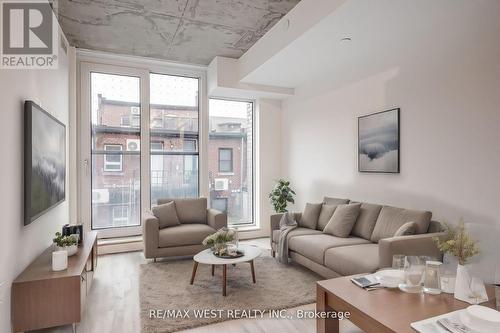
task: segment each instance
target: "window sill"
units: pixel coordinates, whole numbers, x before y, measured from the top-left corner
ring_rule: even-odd
[[[220,172],[219,171],[218,176],[234,176],[234,172]]]
[[[228,226],[231,228],[237,228],[238,232],[243,232],[256,231],[261,230],[261,228],[255,225],[243,226],[239,226],[235,225],[237,226]]]

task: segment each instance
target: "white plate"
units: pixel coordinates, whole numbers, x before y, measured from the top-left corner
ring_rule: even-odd
[[[388,269],[386,270],[381,270],[373,274],[378,282],[381,284],[379,285],[389,288],[397,288],[399,284],[404,282],[404,271],[400,270],[392,269]]]
[[[475,331],[483,333],[496,333],[500,332],[500,312],[493,309],[482,306],[476,305],[468,307],[466,311],[460,313],[460,318],[463,324],[469,328]]]

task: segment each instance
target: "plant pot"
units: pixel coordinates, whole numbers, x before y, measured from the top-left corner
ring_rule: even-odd
[[[66,251],[68,255],[68,257],[73,255],[77,253],[78,248],[76,244],[75,245],[60,247],[56,245],[55,246],[56,251]]]

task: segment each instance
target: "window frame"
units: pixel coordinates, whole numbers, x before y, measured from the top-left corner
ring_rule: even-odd
[[[234,173],[234,150],[233,148],[223,147],[219,147],[218,150],[218,172],[223,174]],[[228,151],[230,154],[230,159],[226,159],[222,160],[221,157],[221,152],[223,151]],[[221,162],[230,162],[230,169],[228,170],[222,170],[221,167]]]
[[[183,156],[182,164],[185,165],[187,156],[197,156],[197,193],[196,198],[206,191],[202,190],[203,182],[202,183],[203,166],[202,156],[200,149],[204,141],[202,137],[203,137],[204,132],[200,124],[203,124],[202,101],[201,97],[203,93],[202,93],[204,78],[200,76],[186,74],[170,73],[168,72],[149,70],[149,78],[154,75],[160,75],[180,77],[191,79],[195,79],[198,81],[197,112],[197,119],[198,123],[197,130],[197,134],[196,138],[185,138],[183,133],[184,129],[179,127],[181,117],[174,114],[170,115],[163,112],[162,117],[164,128],[171,131],[177,131],[179,136],[177,137],[183,140],[183,150],[165,150],[165,145],[162,150],[155,150],[151,149],[151,143],[155,141],[153,133],[156,128],[151,127],[152,120],[151,115],[151,109],[154,104],[150,104],[149,117],[148,121],[149,125],[148,134],[149,160],[151,160],[151,156]],[[148,168],[149,176],[149,206],[152,207],[157,204],[153,200],[152,190],[153,191],[152,173],[151,166],[150,164]],[[193,151],[189,150],[189,151],[184,150],[184,142],[188,140],[193,141],[195,149]],[[168,128],[169,120],[175,123],[175,125],[173,129]],[[151,90],[151,80],[149,79],[149,88]],[[184,174],[183,181],[184,183],[186,179]],[[152,92],[149,90],[149,95]]]
[[[208,196],[208,182],[206,178],[207,142],[207,132],[206,125],[208,110],[207,79],[206,67],[194,65],[181,65],[162,61],[114,55],[110,56],[99,52],[84,50],[77,50],[76,58],[79,76],[77,95],[79,112],[76,112],[73,124],[78,124],[80,130],[76,141],[77,171],[77,190],[79,194],[75,208],[71,213],[75,220],[81,221],[86,231],[96,230],[99,238],[134,236],[142,234],[142,222],[139,218],[139,225],[92,229],[92,173],[93,145],[91,139],[91,101],[90,76],[92,72],[117,75],[134,76],[141,79],[140,88],[141,122],[140,126],[141,142],[140,168],[140,215],[150,210],[151,205],[150,188],[150,153],[149,149],[150,121],[149,109],[150,105],[149,82],[151,73],[194,78],[198,80],[198,135],[196,147],[198,153],[197,170],[199,196]],[[128,155],[129,151],[123,151],[123,155]]]
[[[106,153],[104,154],[103,165],[103,171],[106,172],[123,172],[123,145],[119,144],[103,144],[103,150],[107,152],[107,147],[118,147],[121,149],[117,150],[110,150],[108,151],[118,152],[116,153],[111,153],[113,154]],[[107,161],[108,156],[119,156],[120,160],[119,162],[109,161]],[[109,169],[106,167],[111,165],[119,165],[119,169],[115,169],[113,168]]]
[[[251,180],[252,188],[252,220],[247,223],[243,223],[231,224],[231,226],[239,228],[242,230],[253,230],[256,228],[260,228],[260,223],[257,223],[258,220],[257,215],[257,199],[259,198],[257,192],[257,181],[258,183],[257,174],[257,151],[256,146],[259,142],[257,138],[259,133],[259,128],[256,121],[258,112],[257,101],[253,99],[232,98],[210,95],[207,98],[208,107],[207,105],[208,110],[205,121],[209,124],[210,120],[210,110],[209,103],[211,99],[217,100],[232,101],[250,103],[252,106],[252,149],[251,153],[252,159],[252,182]],[[207,150],[210,144],[210,128],[206,136],[207,141],[206,146]],[[210,191],[209,184],[207,184],[208,192],[208,197],[210,197]],[[211,208],[211,199],[208,203]],[[208,168],[207,171],[207,182],[208,180]],[[209,158],[207,151],[207,159]]]

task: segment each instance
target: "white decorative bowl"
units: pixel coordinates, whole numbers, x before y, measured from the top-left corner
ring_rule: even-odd
[[[68,257],[73,255],[77,253],[78,247],[76,244],[74,245],[62,247],[56,246],[55,245],[56,251],[67,251]]]

